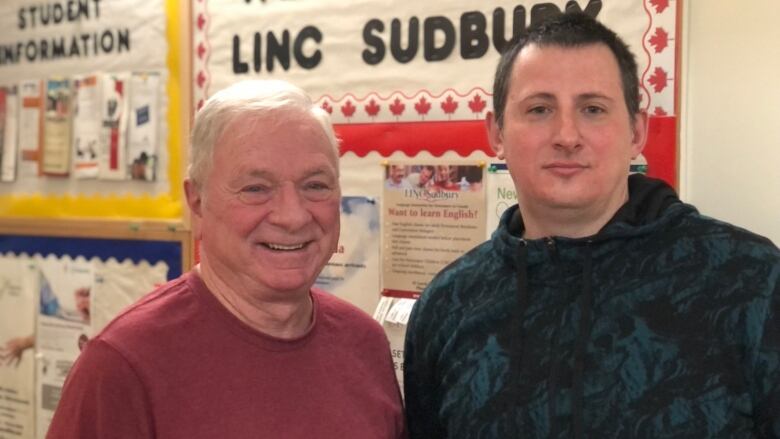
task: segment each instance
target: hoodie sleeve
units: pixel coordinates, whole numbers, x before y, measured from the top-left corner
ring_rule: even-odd
[[[758,352],[757,361],[755,365],[755,384],[757,391],[754,403],[754,417],[756,430],[761,438],[780,438],[780,259],[775,264],[773,288],[770,298]]]

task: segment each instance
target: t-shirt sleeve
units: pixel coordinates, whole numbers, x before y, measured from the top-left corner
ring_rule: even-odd
[[[90,439],[95,438],[128,438],[141,439],[154,437],[153,421],[145,390],[142,382],[127,360],[115,349],[99,338],[90,342],[77,360],[69,374],[47,435],[47,439],[70,438]]]

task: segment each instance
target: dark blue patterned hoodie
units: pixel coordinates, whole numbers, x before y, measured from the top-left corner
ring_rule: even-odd
[[[695,208],[679,201],[673,190],[663,182],[640,176],[629,177],[629,200],[597,235],[584,239],[553,238],[521,240],[523,225],[517,206],[507,211],[492,238],[448,266],[431,282],[412,312],[405,347],[405,392],[410,438],[780,438],[780,252],[768,239],[699,214]]]

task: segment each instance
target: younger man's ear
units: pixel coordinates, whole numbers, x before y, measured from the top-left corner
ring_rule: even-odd
[[[633,159],[637,158],[644,148],[647,140],[649,120],[649,117],[646,111],[640,110],[634,117],[632,121],[632,130],[631,153],[632,160]]]
[[[496,154],[498,159],[505,159],[505,153],[502,133],[497,121],[493,112],[488,111],[486,118],[486,126],[488,138],[491,148]]]

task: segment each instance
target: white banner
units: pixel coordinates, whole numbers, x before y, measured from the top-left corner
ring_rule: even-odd
[[[391,102],[391,95],[407,105],[419,94],[438,97],[450,91],[463,97],[476,89],[490,92],[499,50],[514,32],[565,9],[582,10],[604,22],[625,39],[636,56],[644,84],[652,85],[651,76],[659,66],[665,73],[664,82],[674,75],[674,50],[663,50],[675,36],[675,13],[668,6],[654,5],[652,0],[595,0],[517,1],[497,0],[476,3],[469,0],[426,2],[414,0],[355,0],[332,2],[309,0],[294,1],[198,0],[193,2],[195,102],[240,79],[255,77],[284,78],[306,89],[316,98],[331,101],[335,107],[374,94],[376,104]],[[674,112],[672,87],[665,93],[644,91],[643,102],[650,108],[661,106],[669,115]],[[386,110],[375,117],[393,120],[393,114]]]

